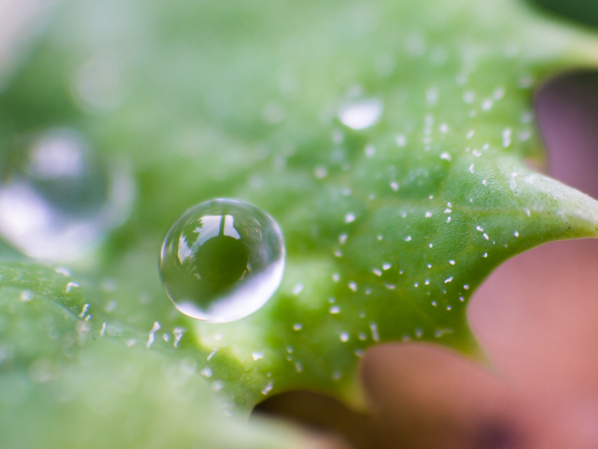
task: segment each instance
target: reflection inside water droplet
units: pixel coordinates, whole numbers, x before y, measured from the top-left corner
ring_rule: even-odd
[[[284,267],[284,245],[281,231],[273,218],[259,208],[248,203],[230,199],[218,199],[198,204],[190,209],[175,223],[166,236],[161,253],[160,271],[164,287],[170,299],[181,312],[193,318],[214,322],[227,322],[240,319],[254,312],[264,305],[277,289],[281,281]]]
[[[360,130],[368,128],[377,123],[382,113],[383,106],[381,100],[374,98],[361,98],[350,98],[342,105],[338,113],[339,120],[345,125],[355,130]]]
[[[76,258],[98,241],[105,233],[107,229],[121,221],[129,210],[133,189],[130,179],[122,172],[109,169],[80,134],[70,129],[51,129],[28,141],[29,143],[2,154],[4,161],[1,174],[3,182],[0,188],[0,232],[4,238],[31,257],[64,261]]]

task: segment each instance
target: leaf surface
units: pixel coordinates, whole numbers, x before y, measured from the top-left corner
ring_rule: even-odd
[[[0,134],[8,143],[27,133],[66,123],[83,131],[107,159],[125,158],[131,165],[139,195],[129,221],[111,235],[98,252],[74,266],[78,287],[69,289],[61,274],[35,264],[6,262],[3,269],[3,305],[15,319],[3,320],[0,342],[10,348],[9,373],[21,373],[43,356],[53,360],[57,354],[89,351],[80,338],[112,339],[123,347],[148,345],[166,360],[191,360],[197,375],[203,372],[235,412],[243,413],[269,394],[306,387],[357,401],[355,374],[360,357],[369,346],[384,341],[429,340],[476,356],[480,352],[467,324],[465,310],[472,292],[496,266],[511,256],[548,241],[597,236],[598,202],[526,167],[525,159],[543,160],[530,105],[533,89],[548,75],[576,64],[595,64],[596,38],[556,26],[518,3],[480,0],[400,2],[379,1],[233,2],[181,0],[175,4],[127,1],[67,3],[39,51],[0,99]],[[262,309],[243,320],[219,325],[190,320],[174,309],[163,292],[157,270],[158,251],[167,229],[189,206],[216,197],[241,198],[260,206],[277,220],[284,232],[287,254],[285,277],[278,291]],[[99,101],[81,87],[82,68],[92,62],[114,72],[121,93],[116,106]],[[44,316],[59,336],[51,343],[42,335],[22,331]],[[17,290],[45,297],[44,307],[19,299]],[[117,94],[100,83],[96,94]]]

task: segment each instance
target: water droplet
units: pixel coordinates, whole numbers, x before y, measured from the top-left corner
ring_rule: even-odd
[[[374,156],[376,151],[374,146],[370,144],[365,147],[365,153],[366,157],[370,158]]]
[[[375,342],[378,342],[380,340],[377,324],[373,322],[371,324],[370,322],[370,327],[372,338]]]
[[[377,123],[381,115],[383,106],[381,101],[376,98],[366,98],[354,97],[347,100],[341,107],[338,113],[338,117],[343,124],[355,130],[360,130],[368,128]]]
[[[34,292],[30,290],[22,290],[20,294],[20,300],[24,302],[28,302],[32,300],[34,296]]]
[[[161,329],[160,323],[156,321],[153,325],[152,329],[150,331],[148,336],[148,340],[145,347],[149,348],[152,346],[155,341],[155,335],[157,331]]]
[[[165,239],[161,253],[160,270],[163,284],[167,294],[177,308],[183,313],[193,318],[213,322],[228,322],[244,318],[264,305],[277,289],[283,276],[285,250],[281,231],[274,219],[257,207],[245,202],[229,199],[217,199],[198,204],[190,209],[172,226]]]
[[[273,383],[271,380],[261,391],[263,395],[267,395],[272,389],[273,387]]]
[[[214,348],[208,355],[206,358],[207,361],[210,361],[214,356],[218,350],[218,348]]]
[[[83,136],[73,130],[56,128],[44,132],[32,138],[25,137],[24,141],[29,143],[1,155],[3,167],[0,176],[3,180],[0,189],[0,233],[17,248],[34,258],[68,261],[75,259],[99,241],[108,229],[120,223],[129,211],[134,189],[128,175],[121,170],[114,170],[102,161]]]
[[[126,94],[126,87],[123,78],[124,71],[121,63],[115,55],[106,53],[102,53],[95,57],[80,68],[75,75],[73,85],[73,89],[76,99],[83,108],[91,112],[109,112],[117,109],[124,101]]]
[[[91,304],[87,303],[82,307],[82,309],[81,313],[77,316],[79,316],[79,318],[84,318],[84,317],[87,313],[90,305]]]
[[[80,287],[80,284],[76,282],[69,282],[66,286],[65,291],[66,293],[70,293],[74,287],[75,288]]]

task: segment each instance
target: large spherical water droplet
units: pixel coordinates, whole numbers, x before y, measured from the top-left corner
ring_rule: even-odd
[[[104,163],[80,134],[70,129],[51,129],[28,141],[29,143],[3,154],[0,191],[0,232],[5,239],[31,257],[45,259],[64,261],[75,259],[100,240],[108,229],[122,221],[128,212],[133,195],[133,188],[129,177],[120,170],[113,170]]]
[[[193,206],[170,229],[163,244],[160,262],[160,271],[164,287],[170,299],[181,312],[193,318],[214,322],[227,322],[240,319],[254,312],[264,305],[277,289],[282,279],[285,253],[282,233],[274,219],[261,209],[246,202],[229,199],[216,199]]]

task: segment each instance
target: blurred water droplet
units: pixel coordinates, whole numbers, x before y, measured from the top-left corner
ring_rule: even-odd
[[[360,130],[368,128],[377,123],[381,116],[383,107],[381,100],[374,98],[351,97],[342,104],[338,114],[339,120],[345,125],[355,130]]]
[[[163,244],[160,263],[160,271],[164,287],[170,299],[181,312],[193,318],[214,322],[227,322],[240,319],[254,312],[264,305],[277,289],[283,276],[285,250],[281,231],[274,219],[258,207],[245,202],[229,199],[217,199],[199,204],[188,210],[170,229]]]
[[[120,223],[126,216],[130,208],[134,191],[130,178],[121,170],[113,170],[99,158],[88,143],[81,135],[70,129],[51,129],[39,135],[30,144],[1,155],[4,159],[3,170],[0,174],[3,180],[0,190],[0,232],[5,239],[31,257],[61,261],[73,260],[99,242],[108,229]]]
[[[93,112],[112,111],[117,109],[123,102],[126,95],[123,77],[123,70],[122,65],[114,55],[106,53],[97,56],[80,67],[74,76],[73,85],[73,92],[80,105],[86,110]]]

